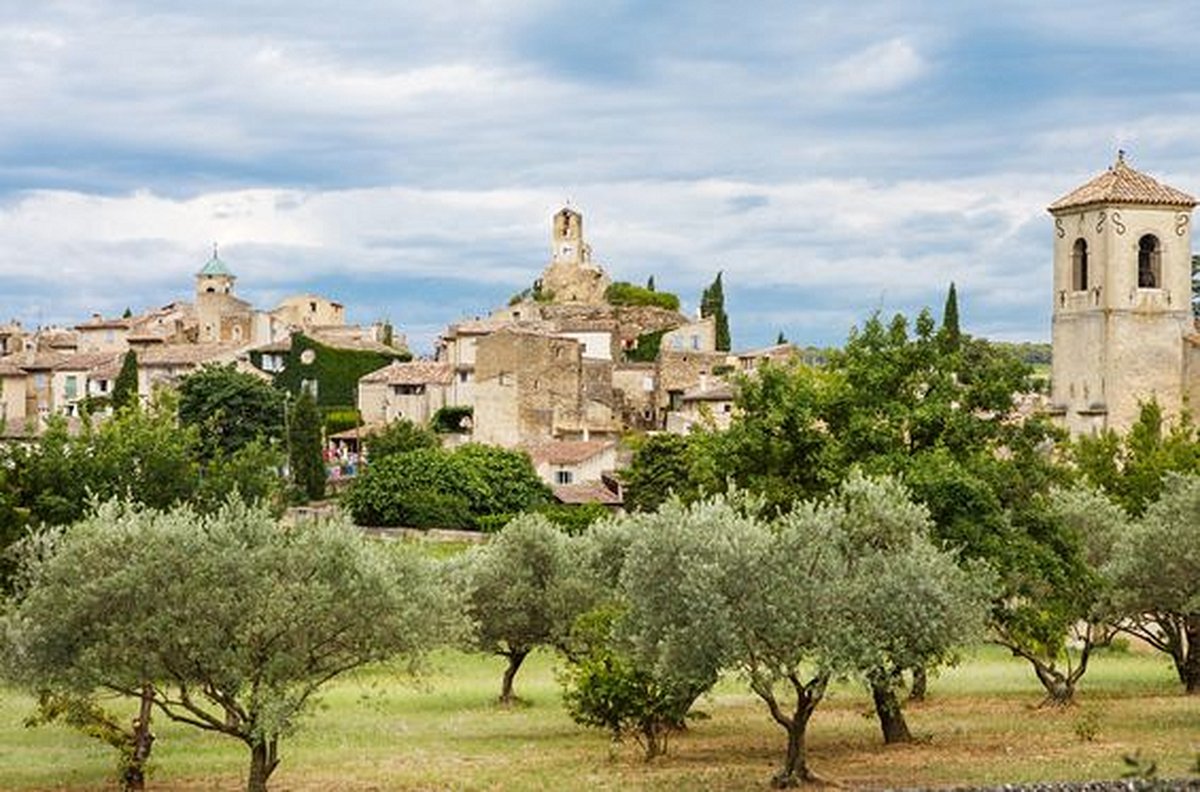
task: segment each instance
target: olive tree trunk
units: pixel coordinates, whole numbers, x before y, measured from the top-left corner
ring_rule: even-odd
[[[786,676],[795,691],[796,701],[794,711],[789,715],[783,711],[769,682],[752,681],[751,688],[767,705],[773,719],[786,730],[787,738],[787,751],[783,767],[771,781],[774,788],[789,788],[796,787],[805,782],[818,780],[808,767],[806,747],[806,728],[813,712],[822,699],[829,679],[828,674],[821,674],[805,683],[794,673]]]
[[[499,702],[506,706],[513,704],[516,700],[513,689],[515,677],[528,654],[529,649],[511,651],[504,654],[508,663],[502,678],[502,687]]]
[[[927,695],[928,677],[927,669],[923,666],[917,666],[912,669],[912,684],[908,698],[912,702],[921,702],[925,701]]]
[[[277,752],[277,739],[274,738],[266,741],[260,740],[251,743],[251,753],[250,772],[247,787],[248,792],[267,792],[267,781],[279,763]]]
[[[896,688],[896,677],[881,670],[870,676],[870,687],[875,708],[880,724],[885,744],[907,743],[912,741],[912,736],[906,722],[901,703]]]
[[[122,788],[127,792],[142,792],[145,788],[145,767],[150,755],[154,736],[150,731],[154,694],[153,686],[148,684],[143,687],[140,698],[139,713],[133,724],[130,750],[122,770]]]

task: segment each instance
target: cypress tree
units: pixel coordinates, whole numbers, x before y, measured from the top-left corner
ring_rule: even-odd
[[[731,340],[728,319],[724,306],[722,272],[718,272],[714,282],[703,291],[701,299],[701,317],[713,317],[715,321],[716,349],[720,351],[729,351],[731,347]]]
[[[289,462],[293,482],[297,490],[308,500],[321,499],[325,494],[326,474],[322,453],[321,419],[315,402],[307,389],[302,389],[290,416],[288,428]]]
[[[957,350],[960,344],[961,337],[956,289],[954,282],[951,282],[946,299],[943,315],[943,321],[942,330],[947,349],[952,351]]]
[[[111,398],[113,409],[117,410],[129,406],[136,406],[138,402],[138,367],[136,354],[133,350],[129,350],[124,357],[121,369],[114,383]]]
[[[782,345],[788,343],[783,331],[779,331],[776,341],[776,345]]]

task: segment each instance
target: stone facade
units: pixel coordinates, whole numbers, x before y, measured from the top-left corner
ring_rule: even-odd
[[[581,346],[576,340],[507,327],[476,341],[474,397],[474,437],[477,441],[511,447],[521,444],[556,438],[569,439],[616,432],[611,410],[612,394],[605,394],[598,368],[584,365]]]
[[[286,298],[270,313],[285,324],[307,329],[317,326],[340,326],[345,324],[345,310],[342,304],[314,294],[301,294]]]
[[[684,395],[687,391],[713,375],[715,369],[725,366],[727,357],[725,352],[679,352],[662,349],[658,358],[656,369],[655,407],[660,423],[665,420],[665,416],[668,411],[675,411],[682,408]]]
[[[360,378],[358,384],[357,405],[363,421],[368,424],[385,424],[400,419],[409,420],[419,425],[427,423],[439,409],[446,406],[453,381],[453,368],[448,364],[429,361],[395,362],[377,371]]]
[[[1135,171],[1120,157],[1111,169],[1048,207],[1054,219],[1053,346],[1051,412],[1074,434],[1113,429],[1124,432],[1136,421],[1140,403],[1154,398],[1169,416],[1178,415],[1193,387],[1189,374],[1193,356],[1186,344],[1192,334],[1190,218],[1195,199]]]

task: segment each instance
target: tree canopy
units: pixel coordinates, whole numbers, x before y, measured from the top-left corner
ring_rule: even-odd
[[[515,698],[513,685],[515,677],[526,657],[536,646],[556,646],[564,643],[573,621],[587,606],[589,599],[586,586],[577,572],[567,536],[541,515],[527,515],[515,518],[490,543],[475,548],[460,559],[456,576],[465,595],[466,613],[476,627],[471,636],[472,644],[482,650],[500,655],[507,660],[500,696],[501,703],[510,704]]]
[[[411,553],[373,544],[344,522],[309,521],[282,529],[266,510],[231,501],[212,516],[200,516],[187,507],[164,513],[112,501],[69,529],[45,532],[26,543],[16,594],[4,616],[9,671],[27,686],[83,693],[104,689],[137,698],[148,692],[159,711],[174,720],[241,740],[250,751],[249,790],[262,790],[279,760],[278,741],[296,727],[315,693],[330,679],[365,663],[403,653],[417,653],[456,631],[457,613],[427,561]]]
[[[198,427],[204,453],[210,457],[220,454],[232,454],[256,439],[269,444],[282,441],[284,429],[284,407],[283,392],[253,373],[238,371],[233,363],[226,365],[208,364],[183,378],[179,384],[178,414],[181,425]]]

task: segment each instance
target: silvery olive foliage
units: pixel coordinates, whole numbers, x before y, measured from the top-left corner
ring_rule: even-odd
[[[589,607],[592,601],[591,590],[580,575],[576,549],[569,537],[542,515],[527,514],[510,521],[490,543],[476,547],[451,563],[451,576],[462,593],[467,615],[474,627],[469,636],[471,644],[479,649],[505,657],[508,662],[502,685],[501,702],[510,703],[514,700],[513,680],[526,656],[537,646],[556,646],[563,643],[575,618]]]
[[[265,509],[231,501],[212,515],[199,515],[187,507],[161,512],[110,501],[81,523],[35,536],[25,546],[15,591],[2,617],[7,673],[29,687],[81,693],[104,690],[139,698],[148,684],[156,707],[169,718],[242,740],[251,751],[249,789],[262,790],[278,762],[278,740],[292,732],[324,683],[362,664],[403,654],[412,656],[455,634],[461,616],[429,561],[402,549],[370,542],[345,521],[314,521],[282,526]]]
[[[1169,474],[1164,479],[1161,495],[1129,529],[1117,539],[1107,571],[1113,577],[1115,605],[1124,617],[1123,628],[1171,656],[1181,682],[1189,693],[1200,693],[1200,532],[1200,476]]]

